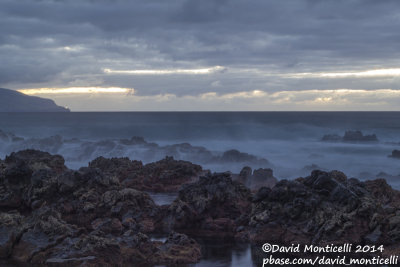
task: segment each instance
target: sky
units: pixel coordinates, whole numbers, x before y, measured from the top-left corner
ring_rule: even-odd
[[[73,111],[300,111],[363,110],[400,110],[400,1],[395,0],[216,0],[45,0],[0,0],[0,86],[32,95],[54,99],[57,104],[68,107]]]

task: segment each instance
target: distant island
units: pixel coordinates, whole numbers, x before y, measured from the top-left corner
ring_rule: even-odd
[[[12,90],[8,89],[0,88],[0,112],[70,112],[70,109],[66,108],[56,105],[53,100],[49,99],[26,95],[17,91]]]

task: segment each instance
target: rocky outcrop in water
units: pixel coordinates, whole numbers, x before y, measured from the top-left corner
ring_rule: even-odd
[[[166,157],[172,157],[178,160],[183,160],[208,166],[218,166],[224,170],[229,170],[232,168],[237,168],[235,171],[239,172],[243,166],[250,166],[254,168],[264,168],[273,166],[267,159],[262,158],[233,149],[225,151],[212,151],[201,146],[196,146],[186,143],[167,145],[160,145],[152,142],[148,142],[142,137],[133,136],[131,139],[107,139],[96,141],[89,141],[81,140],[76,138],[68,139],[58,135],[40,138],[22,138],[10,133],[4,132],[0,130],[0,146],[2,153],[8,153],[25,149],[34,149],[49,152],[55,154],[60,153],[65,157],[68,166],[75,168],[82,167],[81,162],[88,162],[100,157],[107,157],[109,158],[134,155],[142,160],[146,163],[153,162]]]
[[[16,264],[21,263],[32,265],[71,266],[111,266],[132,264],[137,265],[176,264],[195,262],[201,258],[200,246],[193,240],[184,235],[172,232],[165,242],[153,241],[145,234],[156,230],[162,218],[161,210],[146,193],[122,185],[117,178],[93,167],[84,167],[77,171],[68,170],[64,165],[64,159],[60,156],[34,150],[27,150],[10,154],[0,165],[0,258]]]
[[[100,157],[89,163],[89,168],[99,168],[101,171],[109,176],[117,178],[119,182],[126,186],[140,190],[156,192],[176,192],[183,185],[197,180],[199,175],[203,173],[202,167],[187,161],[175,160],[171,157],[167,157],[162,160],[144,165],[139,161],[132,161],[127,158],[114,158],[108,159]]]
[[[270,164],[268,160],[261,158],[259,158],[253,155],[247,154],[249,153],[244,153],[234,149],[226,151],[220,157],[216,157],[212,160],[215,161],[219,162],[238,163],[248,163],[253,164],[259,166],[269,166]]]
[[[365,135],[360,131],[346,131],[344,135],[345,136],[342,136],[335,134],[324,135],[321,140],[323,141],[334,142],[348,142],[352,143],[365,142],[378,142],[378,138],[375,134],[369,135]]]
[[[389,157],[400,159],[400,150],[393,150],[391,155]]]

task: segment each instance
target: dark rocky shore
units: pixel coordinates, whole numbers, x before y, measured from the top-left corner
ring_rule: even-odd
[[[348,178],[340,171],[325,172],[316,170],[309,176],[290,181],[286,180],[277,181],[270,169],[253,170],[245,167],[240,174],[222,173],[211,174],[198,165],[168,157],[160,161],[148,164],[126,158],[98,158],[76,171],[65,168],[63,157],[35,150],[25,150],[8,155],[0,164],[0,259],[11,264],[59,266],[119,266],[123,265],[148,266],[163,264],[171,266],[198,262],[201,258],[201,247],[192,237],[198,236],[216,238],[223,236],[257,244],[265,243],[288,244],[296,243],[321,245],[350,243],[385,245],[384,255],[398,255],[400,251],[400,192],[393,189],[382,179],[363,182],[353,178]],[[179,192],[177,198],[169,205],[158,206],[145,191],[156,192]],[[153,233],[163,233],[168,236],[165,242],[153,241],[149,236]]]

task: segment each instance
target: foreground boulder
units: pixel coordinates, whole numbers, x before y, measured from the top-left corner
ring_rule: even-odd
[[[58,214],[49,209],[42,209],[35,212],[33,216],[26,217],[17,213],[9,215],[0,214],[0,231],[7,227],[12,231],[7,231],[6,242],[0,242],[0,257],[8,259],[14,263],[29,263],[29,265],[64,266],[116,266],[135,265],[182,264],[199,261],[201,256],[200,247],[195,241],[182,234],[172,233],[165,242],[155,242],[143,233],[131,231],[127,231],[120,235],[111,236],[101,232],[95,232],[87,233],[73,225],[68,224],[62,220]]]
[[[242,184],[232,180],[230,173],[218,173],[220,174],[209,175],[201,177],[198,182],[188,185],[179,191],[179,197],[169,207],[166,215],[164,219],[164,228],[171,229],[192,233],[198,235],[215,236],[228,235],[233,237],[239,227],[247,224],[248,216],[251,209],[251,201],[252,195],[249,189]]]
[[[245,237],[255,242],[272,242],[284,244],[298,243],[303,244],[341,244],[345,243],[362,244],[383,244],[388,247],[398,247],[399,234],[400,196],[399,192],[394,190],[382,179],[371,181],[361,182],[354,178],[348,179],[343,173],[336,171],[329,172],[313,171],[311,175],[305,178],[300,178],[294,181],[283,180],[279,182],[271,189],[262,189],[256,194],[248,228]]]
[[[148,194],[122,185],[117,177],[104,173],[98,168],[82,168],[76,171],[66,169],[62,156],[54,156],[44,152],[32,150],[26,150],[12,154],[0,163],[0,258],[16,264],[58,266],[121,266],[131,264],[139,265],[182,264],[197,262],[201,256],[200,246],[193,240],[182,234],[172,233],[165,243],[153,241],[145,234],[159,229],[163,213],[160,207],[156,205]]]

